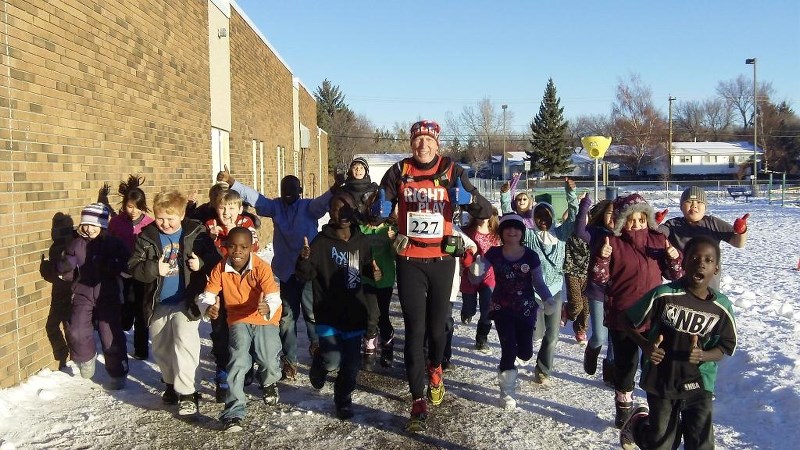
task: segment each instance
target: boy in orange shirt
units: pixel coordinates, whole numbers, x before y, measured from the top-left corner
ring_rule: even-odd
[[[258,244],[256,226],[251,218],[243,214],[243,202],[239,193],[229,189],[220,190],[212,199],[210,203],[216,213],[215,217],[206,220],[204,224],[211,238],[223,257],[227,256],[226,240],[230,231],[237,226],[245,228],[251,231],[253,239],[251,252],[258,252]],[[215,396],[218,403],[224,402],[229,386],[227,379],[228,375],[226,369],[230,361],[228,324],[224,300],[221,300],[222,306],[218,317],[211,321],[211,333],[212,347],[216,368],[215,380],[216,388]],[[251,370],[246,378],[245,387],[253,381],[253,374]]]
[[[278,325],[281,315],[281,301],[278,287],[269,264],[252,254],[253,240],[251,231],[242,227],[235,227],[229,231],[226,242],[227,257],[212,270],[201,301],[207,304],[216,297],[213,305],[206,311],[209,317],[214,318],[218,316],[220,305],[218,294],[223,294],[229,328],[230,361],[227,367],[229,388],[225,397],[225,408],[220,416],[225,432],[236,432],[242,429],[241,422],[245,415],[246,396],[244,392],[244,377],[251,369],[254,362],[249,351],[252,344],[255,350],[254,356],[259,368],[255,376],[264,390],[263,399],[266,404],[275,405],[278,401],[277,381],[282,377],[278,358],[281,348]]]

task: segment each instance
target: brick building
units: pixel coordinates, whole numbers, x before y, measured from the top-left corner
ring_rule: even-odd
[[[158,190],[176,188],[197,194],[202,202],[216,172],[226,163],[236,178],[271,196],[277,195],[279,178],[293,173],[302,179],[307,195],[318,195],[327,181],[327,135],[316,125],[316,106],[313,96],[236,4],[223,0],[123,0],[107,2],[88,0],[2,0],[0,8],[0,180],[0,387],[12,386],[44,367],[56,368],[68,358],[61,327],[69,312],[70,286],[54,277],[49,260],[58,256],[69,238],[82,206],[96,200],[98,191],[106,181],[114,187],[131,173],[146,177],[144,188],[150,202]],[[262,230],[262,240],[271,240],[271,222],[266,220]],[[120,197],[111,195],[115,207]]]

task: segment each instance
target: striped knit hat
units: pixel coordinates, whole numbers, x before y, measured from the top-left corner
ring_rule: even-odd
[[[105,206],[101,203],[92,203],[83,208],[81,214],[80,225],[93,225],[98,226],[106,230],[108,226],[109,215]]]
[[[428,135],[434,138],[438,144],[439,138],[438,140],[441,129],[440,126],[437,122],[430,120],[423,120],[417,122],[413,124],[410,130],[410,140],[412,140],[418,136],[423,135]]]

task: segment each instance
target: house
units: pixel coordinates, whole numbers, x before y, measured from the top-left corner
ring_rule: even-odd
[[[377,153],[375,154],[357,154],[353,157],[361,157],[365,159],[369,165],[369,174],[372,181],[379,184],[381,181],[384,175],[392,165],[407,157],[411,157],[411,153]]]
[[[571,155],[571,164],[574,168],[571,172],[567,173],[551,174],[551,177],[561,177],[566,176],[578,178],[594,178],[595,160],[589,157],[584,153],[582,148],[578,147]],[[507,174],[519,172],[525,172],[525,168],[530,166],[526,162],[527,155],[525,152],[517,151],[509,151]],[[492,157],[492,178],[496,179],[500,179],[502,175],[502,156],[496,155]],[[609,175],[614,176],[619,175],[619,164],[612,162],[607,162]],[[603,169],[603,162],[601,159],[600,164],[601,173]],[[533,176],[541,176],[541,174],[530,174]]]
[[[672,172],[673,176],[689,175],[693,176],[724,175],[752,174],[753,152],[753,144],[748,142],[672,142]],[[763,151],[758,148],[756,152],[758,162],[763,159]]]

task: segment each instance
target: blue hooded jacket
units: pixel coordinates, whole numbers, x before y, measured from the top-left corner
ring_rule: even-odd
[[[537,209],[545,208],[550,212],[553,221],[549,230],[545,232],[536,229],[528,228],[523,241],[524,245],[535,251],[540,258],[544,281],[553,296],[562,290],[564,279],[563,267],[565,258],[566,241],[573,232],[578,209],[577,197],[574,191],[567,190],[568,217],[566,221],[555,227],[556,217],[553,206],[546,202],[538,203],[534,208],[534,216]],[[547,239],[544,233],[549,233],[555,239]]]
[[[237,181],[230,188],[239,193],[244,201],[254,206],[258,215],[272,218],[274,234],[273,240],[274,256],[271,265],[274,273],[281,282],[287,282],[294,273],[296,263],[303,246],[305,236],[310,243],[318,232],[318,222],[328,211],[332,194],[330,189],[315,199],[305,199],[301,198],[288,205],[279,198],[271,199],[265,197],[252,188]]]

